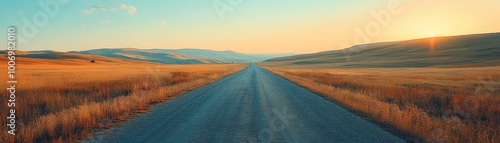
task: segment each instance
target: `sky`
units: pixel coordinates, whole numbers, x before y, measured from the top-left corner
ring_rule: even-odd
[[[39,0],[1,0],[0,27],[6,30],[12,26],[16,28],[19,50],[35,51],[40,50],[75,51],[102,48],[138,48],[142,49],[159,48],[171,49],[192,48],[218,50],[231,50],[244,53],[309,53],[347,48],[357,44],[414,39],[438,36],[445,36],[500,32],[500,18],[496,15],[500,14],[500,0],[343,0],[316,0],[312,1],[300,0]],[[7,39],[5,34],[0,34],[0,39]],[[4,44],[8,40],[0,40],[0,44]]]

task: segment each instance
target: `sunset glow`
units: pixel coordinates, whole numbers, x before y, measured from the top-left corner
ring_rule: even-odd
[[[437,36],[443,36],[498,32],[500,31],[500,19],[491,17],[493,13],[500,13],[500,2],[488,1],[476,1],[468,0],[457,2],[452,0],[434,1],[426,0],[422,1],[400,0],[368,1],[360,2],[336,0],[321,0],[312,2],[290,1],[281,0],[272,2],[263,0],[245,0],[238,4],[221,3],[227,5],[232,11],[226,10],[221,16],[214,5],[214,1],[204,1],[195,3],[188,1],[161,1],[157,0],[145,1],[130,0],[118,1],[99,1],[69,0],[65,3],[60,5],[58,12],[42,26],[36,26],[37,34],[30,33],[22,48],[26,50],[41,50],[45,49],[65,51],[112,47],[157,48],[175,49],[182,48],[194,48],[218,50],[230,50],[248,53],[281,53],[285,52],[302,53],[307,53],[346,48],[356,44],[414,39]],[[15,11],[15,13],[7,12],[2,12],[2,19],[16,19],[9,23],[3,22],[1,26],[18,25],[22,31],[26,24],[20,17],[24,17],[29,21],[38,12],[43,11],[42,7],[33,2],[27,6],[20,6],[24,2],[9,0],[9,6],[1,11]],[[358,29],[369,36],[358,39]],[[397,13],[390,13],[389,18],[383,14],[392,9],[397,10]],[[65,36],[64,40],[57,39]]]
[[[430,53],[433,54],[436,47],[435,46],[435,38],[431,38],[430,37],[429,42]]]

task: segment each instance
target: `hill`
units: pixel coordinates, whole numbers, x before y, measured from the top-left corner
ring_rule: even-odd
[[[59,65],[106,65],[113,64],[111,65],[121,64],[153,64],[150,62],[136,61],[116,58],[112,58],[94,55],[77,54],[71,53],[52,51],[47,50],[45,51],[22,51],[16,50],[16,65],[50,65],[54,64]],[[0,51],[0,61],[7,62],[6,51]],[[95,61],[95,63],[90,63],[91,59]]]
[[[95,55],[103,56],[107,57],[127,59],[132,60],[147,61],[159,63],[180,64],[188,64],[211,63],[221,63],[244,62],[255,62],[262,61],[273,58],[283,56],[288,56],[293,54],[245,54],[227,50],[228,51],[218,51],[198,49],[145,49],[123,48],[117,48],[113,49],[98,49],[82,51],[72,51],[68,53]]]
[[[500,65],[500,33],[491,33],[487,34],[480,34],[456,36],[444,37],[437,37],[420,39],[403,41],[378,43],[359,45],[341,50],[335,50],[309,54],[305,54],[271,59],[265,61],[265,64],[269,64],[286,66],[299,67],[337,68],[376,68],[399,67],[466,67],[495,66]]]

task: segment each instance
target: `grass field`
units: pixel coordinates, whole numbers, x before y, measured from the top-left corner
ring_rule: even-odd
[[[433,142],[500,142],[500,67],[454,68],[396,68],[356,69],[345,70],[339,69],[313,69],[281,67],[266,63],[260,63],[260,65],[273,72],[310,90],[326,97],[366,116],[373,119],[382,124],[392,127],[407,136],[407,140]]]
[[[49,60],[38,60],[30,64],[30,59],[20,59],[16,72],[18,82],[16,89],[16,105],[17,127],[16,136],[11,136],[6,133],[0,135],[0,141],[5,142],[73,142],[88,137],[93,132],[109,128],[129,119],[133,115],[148,111],[154,104],[168,100],[221,78],[244,68],[246,64],[217,64],[195,65],[165,65],[140,62],[127,62],[115,63],[111,62],[99,64],[90,64],[89,62],[73,61],[56,62]],[[6,122],[8,106],[0,106],[1,115],[0,122]],[[1,103],[7,103],[8,96],[0,98]],[[0,95],[9,95],[7,90],[0,90]],[[8,87],[7,82],[1,82],[0,87]],[[1,81],[7,81],[6,76],[1,76]],[[8,132],[3,127],[0,132]],[[0,68],[7,69],[3,65]]]

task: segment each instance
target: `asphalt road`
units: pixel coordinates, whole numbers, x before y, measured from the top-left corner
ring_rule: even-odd
[[[406,142],[376,125],[321,97],[252,63],[245,69],[222,79],[157,106],[150,112],[132,119],[121,126],[111,129],[107,133],[97,135],[85,142],[224,142]]]

